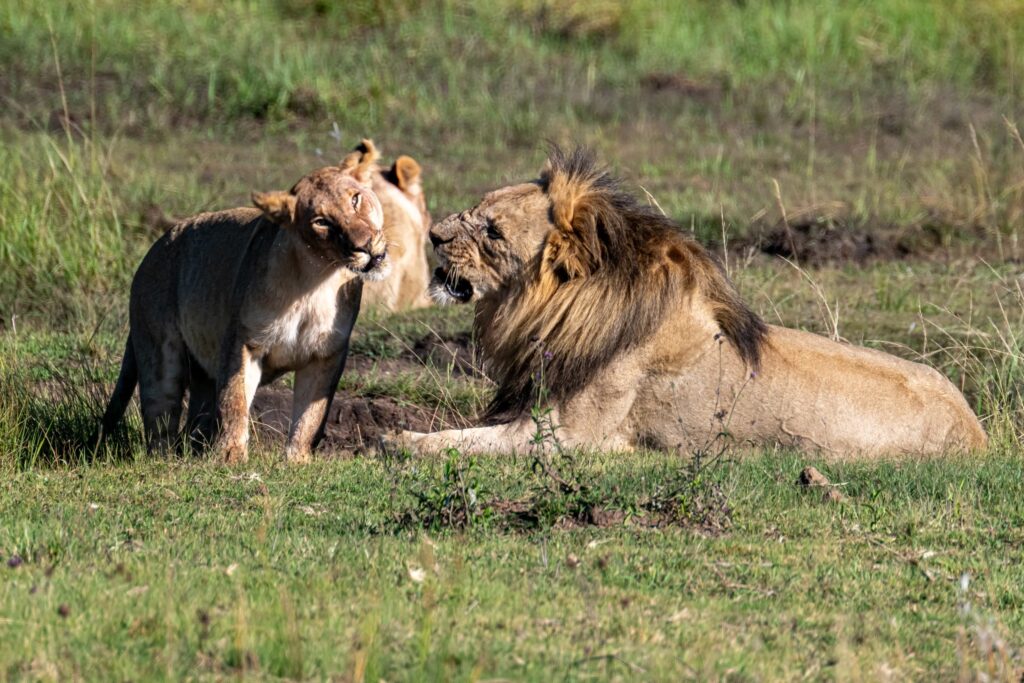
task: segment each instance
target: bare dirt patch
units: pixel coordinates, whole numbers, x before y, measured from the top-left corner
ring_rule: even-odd
[[[749,235],[730,242],[730,249],[741,257],[751,253],[782,257],[806,267],[819,267],[850,263],[861,265],[882,261],[936,259],[944,260],[970,254],[998,258],[997,254],[989,254],[994,250],[982,227],[937,214],[928,215],[919,223],[902,226],[887,225],[856,219],[850,216],[844,203],[835,203],[810,208],[793,213],[784,221],[755,223],[749,230]]]
[[[849,262],[861,264],[874,260],[902,259],[912,255],[911,248],[892,235],[866,228],[852,226],[826,219],[812,219],[793,223],[777,225],[763,231],[755,238],[738,247],[753,248],[764,255],[784,257],[803,265],[814,267]]]
[[[728,88],[728,79],[724,76],[720,76],[714,79],[700,79],[678,72],[651,72],[641,77],[640,83],[647,90],[654,93],[670,93],[684,98],[705,101],[715,101],[721,98]]]
[[[320,446],[321,452],[342,456],[350,456],[374,447],[379,437],[391,431],[406,429],[418,431],[430,431],[451,426],[441,422],[431,409],[400,402],[387,396],[369,397],[347,396],[338,394],[333,402],[328,417],[324,442]],[[251,412],[259,438],[265,443],[283,443],[291,423],[292,391],[283,387],[269,386],[258,390]]]
[[[481,368],[482,362],[468,331],[445,336],[432,333],[425,335],[403,347],[398,356],[388,357],[351,351],[346,363],[346,374],[386,376],[390,374],[417,372],[435,372],[444,377],[449,371],[453,377],[479,377],[483,375]]]

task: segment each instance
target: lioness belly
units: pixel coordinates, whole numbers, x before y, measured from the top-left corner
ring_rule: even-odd
[[[759,374],[753,378],[726,344],[720,350],[713,341],[697,362],[675,375],[658,377],[642,389],[633,412],[637,435],[665,446],[692,449],[710,445],[720,433],[735,441],[762,444],[775,443],[837,456],[877,456],[891,454],[931,454],[949,450],[969,450],[984,447],[985,433],[958,390],[934,369],[877,351],[838,343],[807,332],[772,327]]]

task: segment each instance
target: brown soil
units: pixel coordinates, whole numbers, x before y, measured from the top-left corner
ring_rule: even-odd
[[[946,259],[970,254],[981,255],[986,251],[983,229],[975,225],[967,225],[944,216],[930,216],[918,224],[900,227],[864,223],[853,220],[846,214],[844,204],[810,208],[792,215],[784,222],[751,225],[749,236],[729,242],[731,250],[742,257],[752,252],[789,259],[804,268],[850,263],[862,265],[879,261],[913,259]]]
[[[892,236],[862,228],[854,228],[831,221],[810,220],[793,224],[776,226],[760,233],[758,237],[748,240],[742,246],[753,247],[761,253],[772,256],[780,256],[794,261],[803,266],[816,267],[829,264],[852,262],[862,264],[872,260],[904,258],[912,255],[911,250]]]
[[[454,425],[442,421],[430,409],[402,403],[389,397],[369,397],[347,396],[339,392],[335,397],[328,416],[324,442],[319,447],[321,453],[343,456],[350,456],[374,448],[379,437],[394,430],[430,431]],[[283,443],[291,421],[292,391],[284,387],[271,386],[261,388],[257,393],[253,404],[252,415],[259,438],[266,443]]]
[[[655,93],[670,93],[685,98],[706,101],[718,100],[728,88],[727,79],[723,77],[713,80],[696,79],[686,74],[675,72],[651,72],[641,77],[640,81],[642,86],[649,91]]]
[[[381,358],[354,352],[347,358],[345,374],[368,374],[372,373],[376,376],[413,372],[423,372],[430,368],[444,376],[450,367],[453,377],[482,377],[481,362],[469,333],[458,333],[448,337],[441,337],[432,333],[417,340],[397,357],[389,358]]]

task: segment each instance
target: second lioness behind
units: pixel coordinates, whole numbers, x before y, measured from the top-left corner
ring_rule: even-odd
[[[325,419],[345,362],[350,334],[358,313],[363,279],[382,279],[389,271],[381,205],[367,183],[376,152],[368,142],[365,149],[348,156],[340,166],[322,168],[301,179],[289,192],[254,193],[255,209],[242,208],[200,215],[180,222],[151,247],[133,279],[130,303],[130,331],[118,382],[103,420],[103,434],[116,428],[138,383],[145,432],[150,450],[163,450],[177,443],[184,393],[189,395],[185,433],[195,445],[203,446],[216,436],[216,448],[229,463],[247,459],[248,413],[256,388],[290,371],[295,371],[293,415],[287,448],[288,460],[305,460],[322,435]]]

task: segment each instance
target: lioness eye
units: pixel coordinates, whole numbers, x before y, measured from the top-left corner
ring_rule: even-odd
[[[352,196],[351,201],[352,206],[354,210],[358,210],[361,204],[362,198],[360,193],[357,193]]]
[[[502,239],[503,237],[501,233],[497,228],[493,221],[488,221],[485,226],[486,233],[488,238],[496,240],[498,239]]]
[[[319,230],[328,230],[331,224],[328,220],[322,217],[313,218],[312,225]]]

